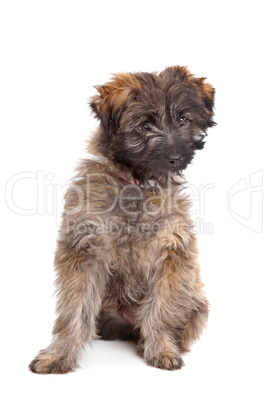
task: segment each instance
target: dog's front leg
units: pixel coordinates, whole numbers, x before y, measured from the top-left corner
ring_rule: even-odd
[[[87,261],[83,255],[83,262],[75,253],[67,258],[63,253],[56,255],[56,270],[58,274],[57,280],[58,294],[58,302],[57,309],[58,317],[55,323],[53,334],[54,339],[51,345],[45,350],[41,350],[37,357],[32,361],[29,367],[32,371],[40,374],[57,373],[66,373],[73,370],[77,365],[77,360],[84,344],[89,341],[90,342],[96,338],[96,319],[99,313],[105,286],[106,278],[105,270],[96,261],[92,261],[92,258]]]
[[[174,332],[184,317],[180,313],[182,308],[181,297],[179,289],[179,283],[175,267],[162,266],[161,270],[163,274],[156,275],[151,282],[150,287],[150,292],[143,301],[137,312],[137,318],[139,323],[141,336],[138,346],[138,350],[143,356],[148,365],[160,368],[170,370],[180,369],[183,365],[183,361],[180,356],[180,352],[178,344],[174,336]]]
[[[176,370],[181,368],[185,364],[180,356],[180,352],[174,341],[170,332],[167,328],[162,327],[153,327],[145,329],[144,324],[141,333],[141,337],[138,343],[137,347],[138,351],[144,358],[147,364],[154,367],[162,369],[171,370]]]

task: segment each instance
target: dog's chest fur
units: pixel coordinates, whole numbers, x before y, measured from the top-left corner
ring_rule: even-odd
[[[64,236],[75,242],[77,251],[86,248],[90,239],[90,245],[93,249],[95,244],[100,246],[103,241],[103,250],[110,251],[131,247],[132,243],[156,240],[165,233],[170,234],[175,233],[183,240],[193,225],[188,213],[190,205],[188,198],[181,191],[183,185],[170,185],[165,188],[157,187],[158,194],[154,194],[149,184],[141,186],[131,184],[117,176],[115,172],[110,169],[107,163],[100,163],[93,160],[85,160],[80,164],[79,172],[67,192],[64,216],[65,227]]]

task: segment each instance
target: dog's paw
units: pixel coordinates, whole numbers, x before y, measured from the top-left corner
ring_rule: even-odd
[[[66,359],[62,358],[55,354],[45,353],[41,353],[30,363],[29,368],[32,372],[40,374],[64,374],[73,371],[73,368],[67,363]]]
[[[170,370],[174,370],[181,369],[184,364],[184,363],[180,356],[170,352],[162,352],[164,353],[159,353],[158,355],[146,360],[147,364],[154,367],[162,369]]]

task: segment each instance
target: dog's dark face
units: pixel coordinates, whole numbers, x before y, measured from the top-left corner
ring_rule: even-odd
[[[196,78],[184,67],[176,66],[165,69],[162,73],[150,73],[120,74],[116,75],[112,81],[103,86],[97,87],[99,93],[91,99],[91,107],[101,122],[103,128],[102,153],[109,158],[124,171],[129,171],[134,178],[141,181],[166,177],[170,174],[178,174],[187,167],[193,158],[195,150],[203,148],[205,135],[208,128],[214,125],[213,118],[214,90],[210,84],[204,82],[205,78]]]

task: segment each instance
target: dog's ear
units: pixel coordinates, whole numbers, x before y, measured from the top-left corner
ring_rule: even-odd
[[[191,81],[198,91],[200,96],[202,99],[204,103],[206,108],[212,113],[213,113],[214,103],[215,90],[212,85],[207,82],[205,82],[206,78],[205,77],[197,78],[191,77]]]
[[[106,115],[105,108],[105,101],[109,96],[109,87],[108,85],[105,85],[101,86],[95,86],[95,90],[96,89],[98,93],[90,98],[90,100],[89,104],[93,112],[97,118],[102,119],[103,116]]]
[[[112,80],[104,85],[95,87],[97,90],[99,92],[90,99],[90,106],[96,117],[99,118],[105,130],[109,134],[111,131],[111,126],[116,126],[119,122],[121,113],[126,103],[130,101],[132,97],[131,94],[134,94],[136,90],[140,88],[140,83],[137,79],[134,74],[128,73],[122,73],[120,74],[116,74]]]
[[[162,73],[161,71],[160,76],[165,77],[177,79],[181,82],[186,82],[192,86],[197,90],[199,96],[203,102],[207,110],[213,115],[214,99],[215,91],[211,84],[205,82],[206,78],[205,77],[197,78],[189,71],[187,67],[178,65],[177,66],[173,66],[166,68]]]
[[[215,90],[211,84],[207,82],[206,81],[206,77],[204,77],[198,78],[191,74],[187,68],[186,67],[182,67],[183,70],[189,84],[193,86],[196,89],[200,99],[201,99],[207,111],[207,127],[211,127],[217,124],[213,121],[214,109],[214,102]]]

